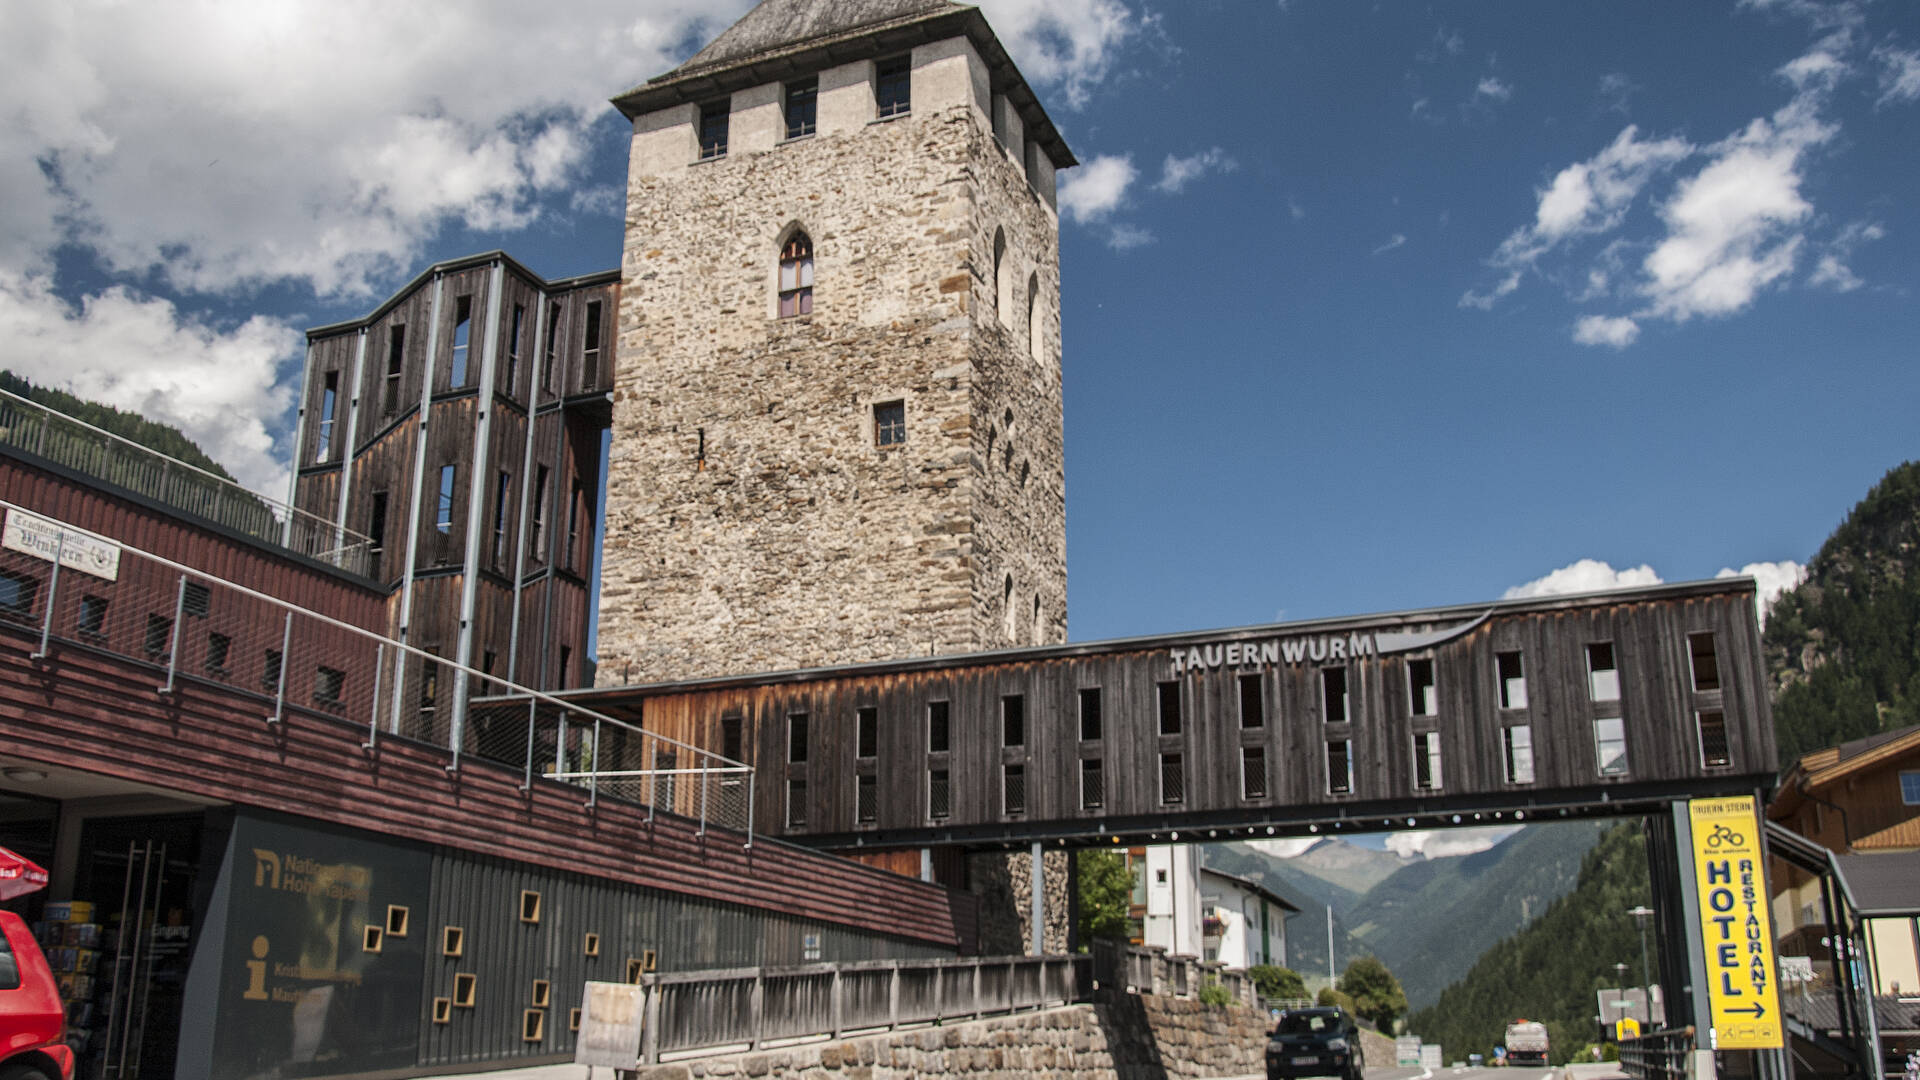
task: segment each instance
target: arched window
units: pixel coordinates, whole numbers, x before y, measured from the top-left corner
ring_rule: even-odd
[[[1039,281],[1037,272],[1030,275],[1027,285],[1027,324],[1029,331],[1029,346],[1030,356],[1039,362],[1043,358],[1044,330],[1043,324],[1044,308],[1038,303],[1039,293]]]
[[[779,317],[783,318],[811,314],[814,273],[812,242],[805,232],[795,232],[782,248],[779,270]]]
[[[1014,584],[1012,574],[1005,576],[1003,591],[1003,610],[1005,638],[1009,644],[1016,644],[1017,609],[1014,600]]]
[[[1011,298],[1009,294],[1010,270],[1007,264],[1006,253],[1007,245],[1003,229],[996,228],[993,251],[994,291],[996,314],[1003,325],[1007,324],[1010,314]]]
[[[1042,602],[1037,592],[1033,599],[1032,612],[1032,639],[1031,644],[1037,646],[1045,644],[1044,622],[1042,616]]]

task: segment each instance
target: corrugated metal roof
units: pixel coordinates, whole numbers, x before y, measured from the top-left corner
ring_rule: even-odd
[[[1879,852],[1835,856],[1834,864],[1843,882],[1847,896],[1859,915],[1868,918],[1891,917],[1920,917],[1920,852]]]
[[[1841,1026],[1833,990],[1825,989],[1802,994],[1784,990],[1781,995],[1781,1005],[1788,1014],[1806,1026],[1820,1031],[1837,1032]],[[1876,995],[1874,1000],[1877,1025],[1881,1035],[1914,1033],[1920,1030],[1920,1001],[1908,996]]]

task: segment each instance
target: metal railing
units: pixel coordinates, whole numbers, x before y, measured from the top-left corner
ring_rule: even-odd
[[[1257,985],[1244,969],[1228,968],[1224,964],[1185,955],[1169,955],[1163,947],[1134,945],[1113,939],[1096,938],[1091,945],[1093,979],[1103,988],[1135,993],[1177,997],[1196,997],[1201,987],[1211,984],[1221,986],[1235,1002],[1251,1007],[1259,1007]]]
[[[1649,1031],[1636,1038],[1620,1040],[1619,1056],[1621,1069],[1636,1080],[1686,1080],[1689,1065],[1688,1058],[1695,1045],[1695,1028],[1689,1027]]]
[[[326,718],[363,727],[368,752],[390,738],[429,744],[447,751],[449,772],[470,755],[521,770],[523,791],[539,778],[574,785],[591,805],[603,797],[637,803],[697,820],[703,834],[709,825],[736,830],[752,845],[752,767],[535,689],[517,685],[361,628],[0,500],[6,540],[0,548],[0,625],[16,632],[0,635],[0,648],[19,647],[38,660],[65,646],[101,650],[152,666],[156,694],[172,694],[185,680],[219,685],[255,701],[257,722],[280,725],[298,718]]]
[[[905,1026],[1050,1008],[1088,999],[1090,957],[1057,955],[943,960],[891,960],[776,968],[754,968],[641,976],[644,998],[640,1059],[647,1064],[706,1051],[758,1050],[769,1045],[839,1037],[852,1033],[890,1031]]]
[[[225,528],[271,543],[351,572],[365,574],[370,568],[372,541],[368,537],[248,489],[232,481],[12,393],[0,389],[0,444],[29,453],[42,459],[152,499]]]

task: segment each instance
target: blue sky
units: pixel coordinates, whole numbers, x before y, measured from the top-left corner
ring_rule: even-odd
[[[1076,640],[1490,599],[1511,590],[1691,579],[1755,565],[1772,582],[1789,577],[1874,481],[1915,452],[1920,61],[1920,7],[1904,1],[1684,3],[1511,0],[1369,6],[1332,0],[1001,0],[983,5],[1083,162],[1062,188],[1070,630]],[[0,121],[0,324],[13,370],[179,423],[250,484],[283,486],[301,329],[361,314],[431,261],[501,246],[549,277],[618,265],[625,129],[604,98],[681,60],[748,6],[745,0],[581,0],[533,15],[510,0],[402,8],[390,33],[363,35],[373,0],[126,6],[3,0],[9,23],[0,88],[18,107]]]

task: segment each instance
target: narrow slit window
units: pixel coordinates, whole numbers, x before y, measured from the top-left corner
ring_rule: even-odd
[[[1496,656],[1496,668],[1499,691],[1499,702],[1502,709],[1527,709],[1527,690],[1522,657],[1520,651],[1499,652]]]
[[[211,606],[211,593],[208,585],[189,581],[182,592],[182,610],[185,615],[196,618],[203,618],[209,615]]]
[[[877,117],[884,118],[908,113],[911,108],[911,62],[909,56],[900,56],[881,61],[875,65],[875,96]]]
[[[1347,670],[1344,666],[1321,669],[1323,717],[1325,723],[1344,723],[1351,720]]]
[[[423,664],[419,689],[418,708],[421,713],[432,713],[437,707],[439,676],[439,664],[432,660],[425,660]]]
[[[907,437],[904,401],[892,401],[874,404],[874,437],[877,448],[904,445]]]
[[[1434,662],[1431,658],[1410,659],[1407,664],[1410,712],[1414,716],[1433,716],[1437,714],[1437,692]]]
[[[1024,746],[1024,698],[1020,695],[1007,695],[1002,698],[1003,745],[1007,747],[1017,747]]]
[[[803,779],[789,779],[787,786],[787,802],[786,823],[789,828],[804,827],[807,823],[808,818],[807,807],[807,782]]]
[[[724,99],[699,106],[699,160],[708,160],[724,156],[727,152],[730,115],[730,101]]]
[[[324,374],[318,433],[315,446],[315,462],[326,462],[332,449],[337,402],[339,376],[337,372],[328,372]]]
[[[1620,685],[1613,644],[1609,642],[1596,642],[1586,645],[1586,651],[1590,699],[1595,702],[1611,702],[1620,700]]]
[[[863,824],[869,824],[877,821],[877,812],[878,790],[877,777],[869,774],[856,777],[856,821]]]
[[[343,670],[318,665],[316,672],[313,695],[316,703],[327,705],[338,705],[342,703],[345,677]]]
[[[1102,693],[1099,687],[1082,688],[1078,691],[1080,730],[1080,740],[1084,742],[1099,741],[1102,737]]]
[[[443,534],[450,534],[454,518],[456,466],[449,464],[441,466],[435,524],[437,531]]]
[[[814,134],[816,130],[818,91],[818,78],[814,77],[788,83],[785,88],[784,110],[786,138],[792,139]]]
[[[1037,273],[1030,275],[1027,283],[1026,312],[1029,335],[1028,345],[1030,357],[1038,361],[1042,356],[1043,339],[1042,310],[1038,303],[1039,290]]]
[[[1184,772],[1182,754],[1162,754],[1160,758],[1160,803],[1167,805],[1184,804]]]
[[[1619,717],[1606,717],[1594,720],[1597,769],[1599,776],[1619,776],[1628,774],[1629,768],[1624,729],[1624,719]]]
[[[951,798],[949,772],[945,769],[935,769],[928,772],[928,817],[933,820],[945,820],[951,816]]]
[[[1242,798],[1248,800],[1263,799],[1267,797],[1267,777],[1265,749],[1261,747],[1243,747],[1241,756],[1242,788]]]
[[[394,325],[389,329],[389,346],[384,391],[383,411],[390,416],[397,411],[400,398],[405,348],[405,325]]]
[[[933,753],[945,753],[950,749],[949,726],[950,703],[946,701],[935,701],[928,704],[928,752]]]
[[[1081,798],[1082,809],[1099,809],[1103,804],[1104,795],[1103,778],[1103,765],[1101,759],[1083,759],[1080,764]]]
[[[269,691],[276,691],[280,682],[283,668],[283,656],[280,650],[268,649],[263,651],[262,676],[261,682],[263,688]]]
[[[526,309],[525,304],[514,304],[512,311],[510,333],[507,345],[506,389],[510,395],[516,392],[517,386],[519,362],[522,356],[524,328]]]
[[[1257,674],[1240,675],[1237,680],[1239,696],[1240,716],[1240,725],[1242,729],[1261,729],[1265,724],[1263,682],[1262,677]]]
[[[1439,790],[1442,786],[1440,737],[1437,732],[1418,732],[1413,735],[1414,783],[1416,790],[1425,791]]]
[[[591,390],[597,384],[602,350],[602,303],[598,301],[589,301],[586,306],[580,390],[585,391]]]
[[[581,526],[585,503],[585,495],[582,484],[572,483],[568,514],[568,527],[565,556],[565,566],[569,571],[577,568],[577,554],[582,533]]]
[[[1025,769],[1023,764],[1006,764],[1003,769],[1003,793],[1005,813],[1009,815],[1024,814],[1026,807]]]
[[[455,388],[465,386],[467,380],[472,304],[471,296],[456,297],[449,380],[450,387]]]
[[[796,764],[805,763],[808,759],[808,713],[795,713],[788,716],[789,752],[788,762]]]
[[[531,509],[532,536],[531,541],[531,553],[536,560],[545,561],[547,538],[546,528],[548,516],[549,482],[549,468],[540,464],[536,469],[536,478]]]
[[[874,759],[877,755],[877,707],[862,707],[856,710],[856,758],[861,759]]]
[[[39,581],[20,574],[0,570],[0,612],[24,616],[33,612]]]
[[[542,389],[551,391],[554,384],[554,372],[558,354],[562,308],[560,302],[549,303],[545,345],[542,358],[541,381]]]
[[[721,728],[722,756],[732,761],[744,761],[743,752],[743,718],[738,716],[722,717]]]
[[[1327,743],[1327,773],[1328,791],[1332,794],[1350,794],[1353,789],[1353,782],[1350,743],[1346,740],[1332,740]]]
[[[1721,690],[1721,684],[1715,639],[1715,635],[1711,631],[1689,634],[1689,651],[1693,687],[1696,692],[1706,693]]]
[[[778,315],[782,318],[811,314],[813,310],[814,256],[812,241],[805,232],[796,232],[782,247],[779,264]]]
[[[511,477],[508,472],[502,471],[498,474],[494,512],[493,545],[492,556],[497,565],[503,557],[507,531],[507,514],[511,490]]]
[[[1731,764],[1727,729],[1723,710],[1704,710],[1697,713],[1697,719],[1703,766],[1709,768],[1727,767]]]
[[[150,613],[147,617],[144,638],[144,651],[151,657],[157,657],[165,654],[170,650],[173,622],[172,618]]]
[[[1517,725],[1503,729],[1506,780],[1513,784],[1530,784],[1534,782],[1534,767],[1530,725]]]
[[[384,541],[387,523],[388,493],[384,491],[377,491],[372,494],[368,525],[369,575],[377,578],[381,572],[381,558],[385,549]]]
[[[1158,682],[1156,687],[1159,734],[1163,736],[1176,736],[1182,733],[1180,686],[1176,681]]]

